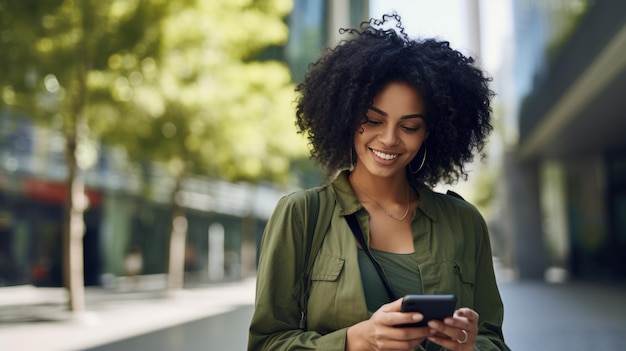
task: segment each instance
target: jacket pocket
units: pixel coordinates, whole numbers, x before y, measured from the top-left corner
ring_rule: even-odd
[[[336,281],[343,268],[344,264],[344,258],[337,256],[326,254],[320,254],[317,258],[312,270],[311,275],[311,281]]]
[[[317,258],[311,274],[311,291],[308,302],[308,310],[307,323],[309,328],[323,334],[329,333],[345,326],[342,322],[341,310],[336,307],[341,306],[346,306],[345,301],[338,301],[338,296],[340,287],[343,283],[341,274],[344,269],[344,258],[326,254],[320,254]],[[344,310],[342,314],[346,314]]]
[[[455,274],[458,278],[458,291],[460,291],[460,296],[456,297],[459,299],[458,304],[462,307],[473,307],[474,294],[475,276],[475,261],[454,261],[454,268]]]

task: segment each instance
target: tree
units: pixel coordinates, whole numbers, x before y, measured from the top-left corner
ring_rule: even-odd
[[[306,151],[303,140],[295,132],[292,107],[293,89],[287,68],[281,63],[259,59],[264,48],[286,42],[287,29],[282,19],[292,8],[289,0],[235,0],[226,2],[214,0],[51,0],[43,2],[32,0],[16,1],[0,0],[0,65],[9,68],[0,71],[1,106],[46,126],[60,124],[66,139],[67,186],[67,207],[64,232],[65,284],[69,292],[69,309],[80,313],[84,308],[82,260],[83,215],[86,204],[80,169],[90,165],[80,162],[76,152],[94,139],[126,148],[130,156],[137,160],[156,160],[165,163],[176,183],[172,193],[173,214],[169,270],[170,288],[182,287],[182,253],[184,249],[186,221],[176,195],[186,175],[195,173],[235,180],[257,181],[262,180],[284,181],[289,175],[289,158],[302,156]]]
[[[107,69],[109,57],[130,47],[145,49],[138,56],[149,54],[149,49],[157,45],[144,45],[145,34],[139,29],[159,19],[149,17],[158,15],[159,1],[87,0],[82,1],[60,0],[41,1],[31,0],[20,1],[2,0],[0,4],[0,63],[3,68],[0,73],[2,108],[50,128],[54,123],[59,125],[66,139],[67,191],[63,233],[64,283],[69,293],[69,310],[77,313],[85,310],[83,271],[83,237],[85,229],[83,216],[87,203],[80,169],[88,166],[76,154],[93,134],[89,127],[96,116],[89,114],[89,106],[104,96],[90,95],[88,77],[95,71]]]
[[[110,111],[112,119],[121,121],[114,134],[104,134],[104,140],[124,145],[135,159],[158,160],[166,164],[175,182],[171,197],[172,211],[168,273],[170,289],[180,289],[182,285],[186,219],[178,195],[186,175],[193,173],[234,180],[256,181],[261,180],[284,181],[289,174],[290,159],[306,154],[304,141],[295,131],[292,106],[294,89],[287,66],[276,61],[258,59],[263,50],[272,45],[281,45],[286,42],[288,31],[283,19],[291,10],[291,2],[284,0],[246,1],[198,1],[170,1],[158,32],[161,39],[156,55],[139,61],[125,56],[115,57],[114,62],[133,62],[123,67],[119,65],[119,72],[111,75],[119,84],[103,81],[103,89],[114,86],[112,94],[127,102],[124,110]],[[133,115],[132,119],[119,118],[115,113]]]

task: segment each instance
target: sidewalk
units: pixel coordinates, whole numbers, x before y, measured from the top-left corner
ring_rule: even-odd
[[[536,282],[509,282],[500,284],[500,288],[505,308],[505,313],[503,330],[506,341],[513,351],[540,350],[565,351],[583,351],[594,350],[613,351],[624,350],[626,343],[626,284],[598,284],[587,282],[570,282],[555,284]]]
[[[243,305],[251,306],[254,301],[254,278],[238,282],[218,284],[184,290],[172,297],[165,297],[162,291],[126,292],[121,293],[99,288],[87,289],[87,303],[88,313],[82,318],[70,318],[65,310],[64,295],[61,289],[36,288],[36,292],[28,289],[0,288],[0,351],[76,351],[90,348],[231,311]],[[505,308],[504,336],[513,351],[540,350],[569,351],[588,350],[623,350],[626,340],[626,287],[623,283],[609,285],[575,282],[552,284],[537,282],[502,282],[500,288]],[[210,350],[212,345],[205,345]]]
[[[101,288],[88,288],[86,292],[87,312],[79,317],[72,317],[65,309],[65,295],[62,289],[20,287],[0,289],[0,351],[67,351],[82,350],[130,337],[196,320],[230,311],[241,305],[253,305],[255,279],[247,279],[239,282],[217,284],[212,286],[187,289],[168,297],[162,291],[130,292],[121,293],[108,291]]]

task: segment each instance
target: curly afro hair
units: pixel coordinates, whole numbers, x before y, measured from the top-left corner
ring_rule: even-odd
[[[404,30],[400,16],[395,13],[361,23],[360,29],[341,29],[339,33],[346,33],[350,36],[333,48],[328,50],[315,62],[311,64],[305,78],[297,87],[296,125],[299,133],[306,133],[311,147],[311,157],[319,162],[329,178],[341,170],[351,168],[353,138],[374,98],[387,83],[394,82],[404,82],[415,88],[423,97],[426,110],[426,124],[429,136],[425,144],[427,148],[427,160],[417,174],[411,173],[407,165],[407,174],[410,181],[434,186],[439,183],[451,184],[468,177],[464,165],[474,159],[475,153],[485,157],[483,150],[487,137],[492,130],[490,101],[494,94],[488,86],[491,79],[485,76],[482,70],[476,67],[473,59],[451,49],[448,42],[431,39],[410,39]],[[411,163],[413,169],[419,169],[423,155],[422,150]],[[388,24],[395,21],[395,27]]]

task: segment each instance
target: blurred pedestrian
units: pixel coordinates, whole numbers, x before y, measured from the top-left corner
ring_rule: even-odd
[[[475,65],[474,60],[450,48],[448,41],[412,39],[406,35],[399,16],[394,14],[362,24],[361,28],[342,30],[349,37],[312,64],[303,82],[299,84],[296,117],[299,131],[308,134],[313,156],[327,172],[328,183],[314,190],[320,206],[311,205],[309,191],[296,192],[281,199],[265,229],[260,250],[255,308],[250,328],[249,350],[442,350],[508,350],[502,336],[503,307],[494,275],[488,231],[484,220],[475,207],[458,196],[433,192],[432,187],[440,183],[452,184],[468,175],[464,165],[478,155],[482,156],[487,136],[492,130],[490,101],[493,93],[488,86],[490,79]],[[457,297],[456,311],[442,321],[431,320],[423,327],[396,327],[423,319],[420,313],[401,312],[401,297],[407,294],[453,294]],[[307,243],[320,234],[325,238],[317,252]],[[302,280],[309,254],[316,259],[309,275]],[[309,231],[311,218],[317,217],[313,231]]]

